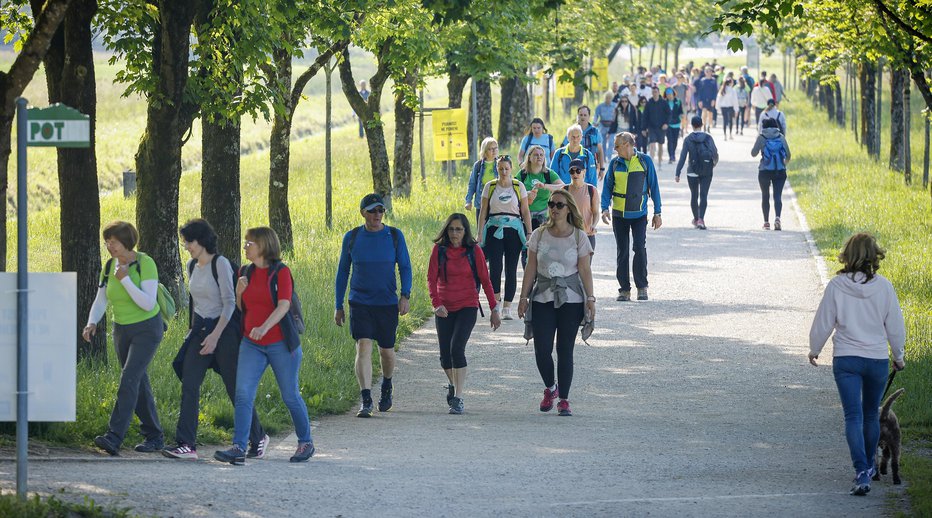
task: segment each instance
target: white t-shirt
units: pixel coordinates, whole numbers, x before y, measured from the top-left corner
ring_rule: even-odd
[[[520,199],[516,195],[514,187],[510,185],[506,187],[502,187],[497,182],[492,184],[493,188],[490,196],[488,183],[483,187],[482,198],[489,198],[489,208],[488,215],[499,214],[509,214],[521,217],[521,209],[520,200],[527,199],[527,191],[525,186],[519,182],[518,186],[520,191]]]
[[[591,244],[583,231],[577,229],[567,237],[554,237],[547,228],[540,227],[533,232],[527,244],[529,250],[537,253],[537,268],[540,275],[550,278],[565,277],[578,273],[577,267],[579,258],[588,257],[592,252]],[[538,290],[533,300],[542,303],[550,302],[554,300],[553,290]],[[567,303],[583,303],[583,294],[567,289]]]

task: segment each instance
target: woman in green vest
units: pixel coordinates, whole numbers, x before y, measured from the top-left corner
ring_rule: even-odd
[[[547,205],[551,192],[561,189],[565,185],[557,173],[545,165],[546,154],[542,146],[532,145],[528,150],[518,175],[518,180],[525,185],[528,195],[528,202],[531,219],[532,232],[547,220]],[[527,252],[525,248],[522,252],[522,264],[526,264],[527,258]]]

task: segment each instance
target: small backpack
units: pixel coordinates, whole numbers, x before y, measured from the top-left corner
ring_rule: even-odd
[[[707,135],[705,139],[696,142],[695,149],[695,157],[691,152],[690,157],[691,167],[694,172],[700,176],[707,176],[712,173],[714,164],[714,153],[710,143],[711,137]]]
[[[157,288],[156,298],[160,316],[166,326],[175,317],[177,310],[175,301],[167,287],[159,281]],[[98,287],[103,289],[107,286],[110,274],[112,270],[113,258],[110,258],[104,266],[104,276]],[[135,265],[141,280],[141,266],[138,259],[129,265]],[[137,256],[147,256],[138,251]]]
[[[549,167],[545,167],[544,174],[546,179],[546,183],[549,184],[554,183],[552,175],[554,173]],[[519,173],[518,178],[523,183],[525,182],[529,174],[526,170],[522,169]]]
[[[762,153],[763,162],[765,166],[764,169],[770,171],[778,171],[786,169],[785,161],[786,155],[786,151],[780,136],[770,138],[766,138]]]

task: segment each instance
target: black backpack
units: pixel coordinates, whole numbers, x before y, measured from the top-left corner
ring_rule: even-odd
[[[549,184],[553,183],[553,179],[552,175],[553,171],[548,167],[545,166],[545,171],[546,183]],[[522,169],[519,173],[518,177],[521,183],[525,183],[527,178],[528,174],[526,170]]]
[[[712,138],[706,134],[706,138],[701,140],[695,139],[694,149],[695,153],[690,153],[690,164],[692,171],[701,176],[707,176],[712,174],[714,163],[714,152],[711,145]]]
[[[474,246],[465,246],[465,255],[470,266],[476,287],[478,293],[481,289],[481,282],[479,278],[475,259]],[[446,260],[447,262],[446,252],[447,246],[440,245],[438,251],[438,265],[444,279],[446,279]],[[480,302],[479,309],[480,314],[484,317],[484,313]]]
[[[221,255],[216,253],[211,261],[211,270],[216,283],[219,288],[219,276],[217,266],[217,262]],[[230,318],[228,325],[233,324],[239,330],[239,322],[241,322],[241,312],[239,308],[235,306],[233,314]],[[228,259],[230,263],[232,272],[234,292],[238,279],[239,266]],[[189,293],[189,329],[191,329],[193,320],[193,298]],[[187,267],[189,283],[195,267],[195,260],[188,261]]]
[[[297,292],[297,287],[292,274],[292,293],[289,314],[279,322],[289,351],[294,351],[300,344],[300,339],[298,335],[303,334],[306,328],[303,316],[303,308]],[[275,261],[270,265],[269,274],[269,287],[274,308],[278,302],[278,274],[285,265],[280,261]],[[252,273],[255,269],[255,264],[250,264],[240,269],[240,274],[250,280]],[[245,306],[242,311],[245,315]]]

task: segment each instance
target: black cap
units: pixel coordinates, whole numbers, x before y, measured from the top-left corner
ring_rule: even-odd
[[[775,104],[775,100],[771,98],[767,100],[767,105],[770,106],[774,106]]]
[[[581,159],[577,158],[572,160],[571,161],[569,165],[569,169],[573,169],[575,168],[581,170],[585,170],[585,165],[584,163]]]
[[[371,210],[378,206],[385,207],[383,200],[381,196],[375,193],[370,193],[363,198],[360,203],[360,210]]]
[[[698,115],[696,115],[692,117],[691,122],[692,126],[695,127],[701,127],[703,124],[702,118]]]

